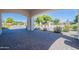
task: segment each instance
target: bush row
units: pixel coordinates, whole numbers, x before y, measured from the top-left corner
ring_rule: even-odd
[[[60,26],[56,26],[54,27],[54,31],[55,33],[68,32],[72,30],[77,31],[78,29],[78,24],[71,25],[70,23],[66,24],[65,24],[63,28]],[[45,31],[48,29],[46,28],[42,29]]]

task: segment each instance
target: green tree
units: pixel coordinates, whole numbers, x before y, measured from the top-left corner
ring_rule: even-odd
[[[78,15],[76,16],[75,17],[74,23],[77,23],[78,21]]]
[[[74,24],[73,27],[74,31],[77,31],[78,29],[78,23]]]
[[[12,25],[17,25],[17,22],[15,21],[11,22],[14,24]]]
[[[14,21],[13,18],[9,17],[6,19],[6,23],[12,23]]]
[[[47,30],[46,26],[47,26],[48,23],[52,21],[52,18],[50,16],[46,15],[41,15],[43,16],[38,16],[35,21],[35,25],[37,28],[40,24],[41,22],[44,26],[43,30]]]
[[[51,17],[47,15],[42,15],[44,16],[38,16],[35,22],[38,24],[43,23],[41,24],[46,24],[51,21],[52,21],[52,18]]]
[[[43,23],[46,24],[47,24],[47,23],[52,21],[52,18],[51,17],[47,15],[43,15]]]
[[[35,21],[38,26],[43,20],[43,17],[42,16],[38,16]]]
[[[58,19],[56,19],[53,21],[55,25],[58,25],[60,22],[60,20]]]

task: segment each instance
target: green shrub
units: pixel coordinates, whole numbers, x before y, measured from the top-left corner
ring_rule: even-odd
[[[56,26],[55,28],[54,26],[54,32],[57,33],[61,33],[62,32],[62,28],[60,26]]]
[[[70,23],[69,23],[65,25],[63,31],[65,32],[69,32],[70,31],[72,27]]]
[[[76,25],[73,25],[73,30],[76,31],[78,30],[78,24],[74,24]]]
[[[43,31],[47,31],[47,28],[44,28]]]

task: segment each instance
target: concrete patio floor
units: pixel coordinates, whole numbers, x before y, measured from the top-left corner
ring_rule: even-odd
[[[67,35],[65,35],[62,33],[58,34],[60,33],[56,33],[44,31],[40,31],[36,30],[32,31],[28,31],[24,28],[25,29],[19,29],[7,30],[9,29],[3,30],[2,36],[1,34],[0,36],[0,50],[74,50],[79,49],[79,42],[77,39],[73,39],[75,38]]]

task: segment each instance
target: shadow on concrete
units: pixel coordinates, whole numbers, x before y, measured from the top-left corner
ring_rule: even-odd
[[[72,44],[77,43],[72,40],[72,37],[67,36],[62,34],[63,33],[56,33],[45,31],[41,31],[37,30],[31,31],[26,30],[26,28],[22,28],[24,29],[15,29],[11,30],[7,29],[4,29],[2,35],[0,37],[0,49],[3,50],[48,50],[50,47],[58,38],[63,37],[67,39],[69,41],[65,41],[64,43],[73,47],[78,48],[76,47]]]
[[[75,48],[78,49],[79,49],[79,40],[76,38],[65,35],[62,36],[68,40],[65,40],[64,42],[65,44]]]

